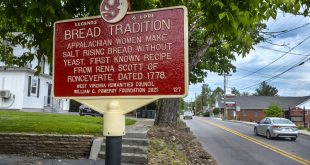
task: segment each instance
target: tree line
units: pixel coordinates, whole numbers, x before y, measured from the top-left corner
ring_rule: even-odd
[[[216,89],[212,91],[210,87],[206,84],[203,84],[201,93],[194,99],[194,101],[189,103],[190,109],[195,110],[195,113],[202,113],[204,108],[210,108],[215,106],[215,103],[217,99],[223,99],[224,95],[224,91],[221,87],[217,87]],[[256,88],[254,93],[250,94],[249,92],[241,92],[236,88],[235,87],[231,88],[231,94],[234,96],[279,96],[278,94],[278,90],[277,88],[270,85],[266,82],[265,81],[260,84],[258,88]]]

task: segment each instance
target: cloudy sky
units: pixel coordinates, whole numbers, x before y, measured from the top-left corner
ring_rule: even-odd
[[[233,62],[237,68],[237,71],[229,76],[227,86],[236,88],[241,92],[248,92],[252,94],[262,81],[266,81],[270,85],[277,88],[279,96],[303,96],[310,95],[310,61],[306,60],[310,58],[310,17],[296,16],[290,14],[278,13],[277,19],[267,21],[267,27],[269,32],[273,32],[286,31],[274,37],[270,38],[268,42],[263,42],[253,47],[256,49],[252,50],[246,58],[237,57],[237,60]],[[223,88],[224,80],[223,76],[219,76],[215,73],[209,73],[209,74],[204,83],[209,85],[213,91],[218,86]],[[195,96],[201,94],[201,87],[202,83],[198,84],[190,85],[189,95],[184,99],[188,101],[194,100]]]

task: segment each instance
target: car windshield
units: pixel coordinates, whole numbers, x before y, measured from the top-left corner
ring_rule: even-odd
[[[273,119],[273,121],[272,119],[273,123],[278,124],[293,124],[290,120],[286,119]]]
[[[184,112],[184,115],[192,115],[192,113],[190,112]]]

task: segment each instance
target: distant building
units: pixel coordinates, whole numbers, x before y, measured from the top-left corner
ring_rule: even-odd
[[[284,113],[284,117],[289,119],[294,122],[298,125],[304,125],[309,128],[310,122],[310,96],[298,97],[284,97],[262,96],[237,96],[226,99],[226,107],[228,114],[228,120],[254,121],[259,121],[265,117],[263,110],[267,109],[269,105],[273,103],[279,106],[283,109]],[[221,99],[217,99],[215,104],[218,109],[224,110],[224,104]]]
[[[37,60],[35,60],[24,67],[8,67],[1,63],[0,64],[0,109],[7,109],[27,111],[64,112],[68,112],[69,108],[70,101],[65,99],[54,99],[51,95],[52,82],[52,78],[50,75],[50,67],[48,63],[44,61],[40,64],[43,73],[39,76],[35,76],[34,73],[35,73],[34,68],[37,64]],[[14,52],[18,55],[22,50],[20,47],[17,47]]]

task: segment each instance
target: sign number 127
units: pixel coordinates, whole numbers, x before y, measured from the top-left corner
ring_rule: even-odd
[[[174,87],[173,90],[176,94],[177,93],[181,92],[181,87]]]

